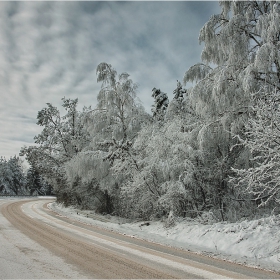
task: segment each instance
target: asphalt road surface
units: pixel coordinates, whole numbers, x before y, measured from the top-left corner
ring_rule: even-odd
[[[1,199],[0,204],[1,215],[0,220],[0,279],[11,278],[15,279],[32,278],[54,278],[59,279],[63,278],[118,279],[169,279],[173,278],[190,279],[201,279],[205,278],[212,279],[280,279],[280,274],[273,273],[203,256],[193,253],[156,244],[119,234],[93,226],[86,225],[59,215],[51,211],[47,207],[48,200],[37,199],[29,200],[23,199],[19,200]]]

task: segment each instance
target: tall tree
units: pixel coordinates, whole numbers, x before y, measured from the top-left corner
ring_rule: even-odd
[[[242,137],[244,133],[244,126],[247,122],[253,93],[258,91],[264,84],[269,88],[279,88],[279,4],[275,1],[220,1],[222,10],[220,14],[212,16],[200,31],[199,40],[205,44],[201,57],[203,62],[193,66],[185,73],[184,82],[193,81],[197,82],[190,92],[190,101],[195,104],[197,113],[204,119],[204,124],[199,135],[200,148],[204,155],[205,166],[210,169],[215,176],[208,177],[217,186],[215,191],[218,195],[218,202],[222,210],[226,206],[224,198],[228,191],[228,176],[233,174],[231,168],[240,165],[244,151],[241,146],[235,145],[238,141],[233,136],[237,134]]]
[[[230,180],[234,187],[245,201],[254,201],[259,206],[269,206],[278,208],[280,201],[280,187],[279,183],[280,177],[279,169],[280,151],[280,141],[279,137],[280,127],[279,98],[279,92],[276,88],[274,91],[268,92],[264,89],[262,94],[267,98],[256,98],[254,104],[251,108],[251,112],[249,120],[245,127],[246,128],[244,137],[237,137],[240,141],[240,145],[244,146],[248,151],[247,155],[248,157],[247,164],[234,169],[237,174]],[[259,96],[259,92],[256,96]]]
[[[280,72],[280,59],[279,50],[280,28],[279,24],[280,18],[280,6],[278,1],[271,1],[257,2],[255,1],[246,5],[251,8],[252,16],[255,20],[253,25],[255,34],[252,38],[255,48],[251,61],[250,67],[248,71],[251,76],[248,83],[252,91],[249,121],[246,125],[245,135],[238,138],[244,146],[250,153],[250,160],[247,165],[239,166],[236,170],[238,176],[231,181],[238,186],[236,190],[241,192],[246,199],[253,200],[260,206],[271,204],[275,206],[274,202],[279,202],[279,176],[278,172],[279,144],[279,114]],[[258,87],[254,86],[257,83]]]
[[[132,145],[129,143],[133,137],[134,138],[144,120],[146,122],[148,117],[143,108],[143,107],[136,103],[136,93],[137,85],[129,78],[129,74],[123,73],[118,76],[116,71],[112,67],[112,66],[106,63],[100,63],[97,68],[97,81],[102,82],[101,89],[98,96],[98,109],[105,113],[106,118],[109,125],[109,129],[111,129],[111,144],[113,148],[107,158],[112,162],[117,155],[127,150],[127,146]]]
[[[77,99],[73,100],[62,98],[63,106],[66,111],[66,115],[61,116],[59,110],[51,104],[47,102],[47,107],[38,112],[37,120],[37,124],[43,127],[43,131],[34,138],[37,146],[23,147],[21,150],[21,155],[25,155],[31,166],[35,167],[42,176],[47,179],[54,188],[54,190],[59,200],[65,201],[71,199],[67,191],[67,181],[65,175],[65,169],[64,164],[80,151],[87,143],[89,138],[87,133],[83,126],[83,114],[77,111]]]
[[[119,204],[118,197],[120,186],[128,174],[123,171],[127,168],[133,168],[137,164],[134,158],[132,147],[135,138],[142,125],[148,122],[150,118],[141,105],[136,103],[136,91],[137,87],[129,77],[128,73],[117,74],[116,70],[109,64],[105,63],[100,63],[97,68],[97,81],[101,83],[101,89],[98,95],[98,103],[95,109],[88,108],[87,120],[85,124],[92,138],[89,146],[72,159],[67,166],[67,173],[73,185],[76,182],[77,178],[81,178],[81,183],[85,186],[91,185],[93,193],[104,204],[103,211],[108,212],[117,211],[116,205]],[[93,186],[90,182],[94,182]]]

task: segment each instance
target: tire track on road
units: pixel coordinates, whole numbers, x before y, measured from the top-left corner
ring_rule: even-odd
[[[61,256],[68,262],[76,266],[91,277],[98,278],[113,278],[120,279],[127,278],[137,279],[141,278],[146,279],[170,279],[175,277],[169,274],[163,273],[151,267],[145,267],[134,262],[129,259],[111,252],[106,252],[106,250],[93,246],[74,237],[71,234],[63,233],[56,229],[43,224],[25,215],[21,210],[21,205],[28,201],[20,202],[14,202],[2,208],[2,214],[15,226],[28,236],[57,255]],[[189,275],[192,279],[195,275]]]
[[[92,278],[131,278],[165,279],[178,278],[187,278],[196,279],[205,277],[218,279],[225,278],[239,278],[243,279],[248,278],[259,278],[280,279],[278,274],[256,269],[243,267],[243,266],[219,260],[215,260],[204,256],[197,256],[195,260],[191,260],[191,253],[169,248],[164,246],[135,239],[128,238],[118,234],[88,225],[63,217],[59,217],[54,213],[47,209],[46,204],[35,200],[11,202],[2,208],[2,212],[5,217],[25,234],[55,254],[63,258],[69,263],[75,266],[78,270]]]

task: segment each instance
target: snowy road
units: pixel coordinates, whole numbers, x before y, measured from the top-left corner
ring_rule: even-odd
[[[45,205],[49,202],[45,200],[13,200],[5,199],[0,201],[1,212],[0,219],[0,278],[26,278],[40,279],[45,278],[77,278],[156,278],[164,279],[177,278],[205,278],[216,279],[237,278],[242,279],[249,278],[258,279],[262,278],[279,279],[279,275],[261,270],[249,268],[239,265],[213,259],[188,252],[159,245],[119,234],[62,217],[51,211]]]

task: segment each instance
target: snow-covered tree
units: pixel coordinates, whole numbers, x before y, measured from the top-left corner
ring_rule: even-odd
[[[6,159],[3,157],[1,157],[0,160],[0,191],[3,195],[4,194],[10,193],[10,186],[12,182],[12,175],[10,169],[8,168],[8,164]]]
[[[163,121],[169,104],[169,100],[167,94],[163,92],[159,89],[153,88],[152,91],[152,96],[154,99],[154,103],[151,110],[153,114],[153,118],[157,121]]]
[[[279,42],[280,36],[280,6],[278,1],[263,2],[254,2],[255,19],[255,32],[257,36],[256,47],[254,55],[250,66],[252,70],[251,77],[251,83],[260,85],[256,88],[252,87],[250,119],[246,125],[244,137],[239,137],[242,145],[251,152],[250,160],[246,166],[239,167],[239,170],[235,169],[239,176],[231,181],[238,184],[237,191],[241,191],[245,199],[254,200],[260,206],[271,204],[275,201],[279,202],[279,185],[278,183],[279,175],[277,171],[278,167],[279,147],[278,135],[279,131],[279,112],[280,68]],[[245,195],[249,193],[249,197]]]
[[[21,150],[21,155],[25,155],[31,166],[35,167],[38,172],[54,187],[54,190],[59,200],[64,201],[68,200],[68,195],[72,195],[67,192],[67,181],[65,175],[65,171],[64,164],[80,151],[87,143],[89,139],[89,135],[83,126],[83,114],[76,110],[78,99],[73,100],[62,98],[63,106],[66,111],[66,115],[61,117],[59,110],[51,104],[47,102],[47,107],[38,112],[37,120],[37,124],[43,127],[42,132],[35,137],[36,146],[24,147]]]
[[[279,164],[280,160],[280,114],[279,107],[280,103],[279,96],[279,91],[276,87],[272,92],[267,88],[262,90],[262,93],[258,92],[255,96],[254,103],[251,108],[251,112],[249,120],[246,126],[245,136],[243,139],[239,137],[240,143],[239,145],[243,145],[248,151],[248,161],[247,165],[234,169],[237,175],[232,178],[231,182],[236,190],[239,192],[244,200],[248,200],[255,201],[258,206],[262,206],[271,204],[275,206],[275,202],[280,203],[280,186],[279,182],[280,178],[280,168]],[[265,96],[265,98],[259,98],[259,96]]]
[[[26,178],[26,188],[29,192],[30,195],[51,195],[52,193],[52,188],[50,184],[45,180],[35,168],[31,166],[27,171]]]
[[[198,139],[206,167],[212,170],[212,174],[220,174],[213,178],[216,193],[220,193],[220,208],[229,207],[229,201],[225,201],[225,197],[229,190],[228,185],[228,177],[232,175],[232,167],[244,166],[246,160],[243,156],[245,152],[241,146],[237,145],[238,139],[235,134],[244,139],[245,126],[248,120],[253,94],[261,89],[264,85],[269,89],[279,88],[279,3],[275,1],[220,1],[222,10],[220,14],[212,16],[200,31],[199,40],[205,44],[201,57],[203,62],[192,66],[185,74],[184,83],[191,81],[196,83],[190,92],[190,100],[197,112],[202,118],[204,123]]]
[[[150,121],[150,116],[146,113],[141,105],[136,103],[136,91],[137,87],[129,77],[128,73],[117,74],[116,70],[109,64],[105,63],[100,63],[97,68],[97,81],[102,83],[100,91],[98,95],[98,103],[95,109],[88,108],[85,125],[91,136],[91,141],[85,149],[79,153],[68,163],[66,168],[68,179],[72,185],[79,177],[83,186],[88,186],[92,182],[96,182],[92,185],[92,195],[98,198],[104,204],[103,211],[108,212],[117,211],[116,206],[118,203],[118,195],[120,186],[129,174],[124,172],[124,170],[136,164],[133,153],[131,148],[135,138],[142,125]]]
[[[8,161],[4,158],[0,158],[0,192],[6,194],[16,195],[20,195],[27,194],[26,185],[25,175],[24,174],[21,161],[19,157],[13,156],[15,157],[11,157]]]
[[[174,96],[174,99],[182,102],[184,98],[184,94],[186,93],[186,89],[183,89],[181,82],[177,80],[177,86],[175,90],[173,92]]]
[[[133,146],[137,159],[137,169],[132,174],[132,178],[124,184],[121,189],[121,196],[125,203],[126,215],[134,217],[148,218],[166,216],[171,211],[176,215],[195,215],[204,208],[208,208],[202,198],[206,196],[207,189],[203,189],[203,182],[199,178],[200,153],[197,149],[195,140],[198,131],[191,118],[187,120],[178,117],[167,121],[161,125],[154,123],[141,129]],[[186,127],[186,132],[183,128],[181,127]]]
[[[180,81],[177,80],[177,86],[173,92],[174,96],[172,100],[169,104],[166,111],[165,120],[172,120],[173,118],[177,118],[186,119],[188,124],[189,123],[190,123],[188,119],[193,119],[194,115],[197,121],[197,116],[194,109],[195,107],[190,103],[189,96],[189,91],[191,90],[184,89]]]
[[[230,119],[231,123],[239,122],[239,116],[244,114],[247,110],[250,99],[251,93],[257,91],[263,83],[270,85],[274,88],[279,82],[279,3],[276,1],[221,1],[220,3],[222,10],[221,14],[212,16],[200,31],[199,40],[205,44],[201,57],[204,63],[199,63],[193,66],[185,73],[184,82],[193,81],[197,82],[192,91],[193,100],[197,105],[197,110],[203,115],[216,119],[225,115]],[[208,66],[211,62],[212,67]]]

